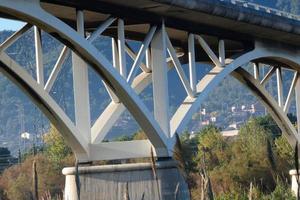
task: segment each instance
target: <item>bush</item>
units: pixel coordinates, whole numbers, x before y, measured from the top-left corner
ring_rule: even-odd
[[[27,199],[32,199],[32,165],[34,161],[36,162],[38,179],[38,192],[40,197],[46,194],[51,196],[55,196],[59,195],[62,196],[62,192],[64,188],[64,184],[65,178],[61,172],[62,168],[66,166],[70,166],[74,165],[74,157],[72,153],[70,148],[65,144],[63,138],[55,128],[51,127],[50,131],[45,137],[46,147],[45,152],[40,152],[36,155],[31,155],[27,153],[24,160],[21,164],[17,165],[11,167],[6,169],[0,177],[0,187],[2,190],[2,199],[20,200]]]
[[[190,159],[187,162],[195,163],[193,170],[188,171],[189,183],[193,199],[199,199],[201,192],[199,188],[201,183],[199,173],[201,169],[205,169],[210,178],[213,191],[217,199],[223,200],[230,199],[248,199],[249,184],[253,183],[253,199],[294,199],[289,188],[288,180],[290,179],[288,172],[293,166],[293,150],[289,145],[284,137],[277,134],[273,134],[272,131],[278,132],[276,128],[271,129],[267,124],[272,124],[269,117],[263,118],[251,119],[241,128],[239,135],[233,138],[224,138],[221,134],[219,129],[213,126],[209,126],[205,128],[196,136],[198,148],[195,157],[193,152],[184,158]],[[186,133],[182,138],[184,144],[193,144]],[[184,149],[187,148],[190,150],[187,146],[183,145]]]

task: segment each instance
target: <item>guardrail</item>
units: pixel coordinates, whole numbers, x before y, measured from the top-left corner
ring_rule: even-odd
[[[295,14],[290,13],[276,9],[268,7],[253,3],[242,0],[221,0],[219,1],[230,3],[234,5],[238,5],[244,7],[254,9],[258,11],[261,11],[267,13],[273,14],[278,16],[285,17],[291,19],[300,21],[300,16]]]

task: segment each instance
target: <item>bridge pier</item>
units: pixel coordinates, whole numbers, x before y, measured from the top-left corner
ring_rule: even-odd
[[[178,169],[175,161],[161,161],[156,163],[155,169],[154,170],[151,163],[118,164],[114,165],[88,166],[83,166],[78,168],[79,186],[80,199],[83,200],[112,200],[110,199],[117,200],[166,200],[183,199],[188,200],[190,199],[190,195],[188,187],[182,175]],[[76,181],[76,168],[74,167],[63,168],[63,173],[66,177],[65,188],[65,200],[79,200],[78,195]]]
[[[292,193],[296,196],[297,196],[298,190],[298,186],[299,188],[297,181],[297,177],[296,179],[297,175],[297,171],[294,169],[295,170],[290,170],[289,173],[291,177],[291,187]]]

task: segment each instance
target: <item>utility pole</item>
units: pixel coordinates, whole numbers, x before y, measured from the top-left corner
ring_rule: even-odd
[[[20,165],[22,161],[21,158],[22,160],[21,156],[21,152],[19,147],[18,154],[18,164]]]
[[[38,191],[38,178],[36,165],[36,161],[35,160],[33,161],[32,172],[33,178],[32,182],[33,180],[33,186],[32,184],[33,190],[33,199],[35,200],[39,200]]]

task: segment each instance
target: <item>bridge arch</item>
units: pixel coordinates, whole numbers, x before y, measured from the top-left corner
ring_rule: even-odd
[[[298,51],[294,51],[291,49],[280,49],[280,51],[261,44],[262,43],[257,43],[255,49],[240,56],[234,59],[224,67],[215,67],[198,83],[197,88],[198,94],[196,98],[187,97],[174,115],[171,121],[171,130],[173,135],[177,132],[181,132],[184,128],[195,112],[197,112],[201,104],[211,91],[215,87],[226,77],[231,75],[235,77],[254,94],[267,109],[270,114],[282,131],[292,146],[300,139],[295,128],[291,123],[283,109],[278,104],[262,85],[259,80],[255,79],[252,75],[241,67],[250,62],[254,62],[258,60],[267,59],[275,62],[278,64],[282,64],[291,68],[297,72],[300,70],[300,57],[297,55]]]
[[[49,94],[44,91],[42,87],[35,82],[32,78],[23,68],[3,52],[1,56],[0,67],[0,72],[1,72],[21,89],[39,108],[48,118],[53,124],[62,134],[68,143],[75,153],[78,159],[80,159],[87,156],[88,150],[88,141],[83,137],[79,133],[77,129],[71,121],[65,114],[62,110],[50,96]]]
[[[103,79],[124,105],[112,102],[104,112],[98,119],[100,123],[93,126],[91,130],[91,140],[84,137],[84,133],[78,130],[44,90],[45,89],[36,83],[22,71],[20,66],[14,62],[2,52],[1,59],[1,71],[26,92],[57,127],[62,130],[64,135],[78,157],[82,161],[95,159],[94,155],[99,154],[96,150],[95,145],[103,139],[104,135],[98,131],[107,131],[103,122],[106,118],[108,127],[112,124],[125,109],[125,106],[131,113],[145,132],[155,149],[158,156],[165,157],[171,156],[175,139],[175,133],[181,132],[196,111],[197,112],[201,104],[210,92],[226,77],[232,75],[236,76],[242,83],[250,88],[259,98],[267,108],[284,133],[286,133],[290,143],[294,144],[298,139],[296,132],[283,111],[277,105],[258,82],[249,76],[246,72],[238,68],[250,62],[262,59],[268,59],[276,62],[280,61],[298,71],[300,61],[299,52],[288,48],[272,46],[261,42],[256,42],[254,49],[244,53],[228,62],[223,65],[220,61],[216,61],[214,54],[206,49],[216,66],[197,84],[195,94],[188,90],[189,94],[173,116],[170,122],[170,136],[166,135],[159,124],[154,118],[136,94],[143,90],[148,83],[151,82],[151,73],[144,73],[139,75],[130,86],[116,71],[110,62],[106,59],[88,42],[75,31],[58,19],[41,8],[38,0],[30,0],[26,1],[18,0],[13,1],[9,0],[4,0],[0,2],[0,11],[33,24],[52,35],[74,51],[92,67]],[[177,60],[173,58],[175,68],[182,74]],[[185,82],[185,77],[181,76],[182,82]],[[172,53],[172,48],[169,47],[168,50]],[[109,113],[113,116],[106,117]]]
[[[155,149],[157,155],[163,157],[169,157],[172,151],[171,147],[173,143],[169,141],[158,124],[154,119],[146,107],[127,83],[115,70],[112,65],[98,50],[82,37],[72,28],[57,18],[43,10],[40,6],[39,0],[35,0],[21,1],[23,0],[9,1],[0,1],[0,12],[4,13],[26,22],[29,22],[47,32],[70,48],[89,64],[101,77],[106,83],[115,93],[122,102],[131,113],[145,132]],[[91,141],[81,140],[84,136],[84,133],[79,133],[82,138],[75,138],[73,134],[77,131],[72,132],[70,127],[68,128],[68,122],[65,121],[64,116],[53,115],[48,108],[52,104],[48,102],[49,94],[48,96],[41,92],[41,88],[36,87],[33,83],[27,80],[25,85],[21,85],[24,83],[23,74],[11,71],[11,64],[2,62],[1,70],[11,79],[14,75],[13,82],[18,82],[17,86],[22,86],[22,89],[26,89],[26,94],[35,99],[34,103],[43,102],[39,106],[46,115],[58,128],[65,127],[67,132],[73,135],[72,140],[67,142],[70,143],[73,150],[82,161],[90,160]],[[60,109],[52,108],[52,111],[59,113]],[[67,134],[65,134],[67,140],[71,137]],[[85,152],[84,156],[80,157],[81,153],[79,152]],[[78,145],[82,142],[87,141],[84,145]],[[82,151],[76,151],[80,146]],[[40,94],[41,95],[37,98],[36,94]]]
[[[260,101],[268,111],[268,112],[274,120],[281,130],[291,146],[293,147],[297,144],[296,143],[300,139],[294,126],[290,121],[287,116],[287,114],[283,112],[283,111],[278,105],[278,104],[273,98],[267,91],[264,87],[261,86],[260,82],[255,79],[245,70],[241,68],[237,68],[233,73],[234,78],[235,77],[254,94]]]

